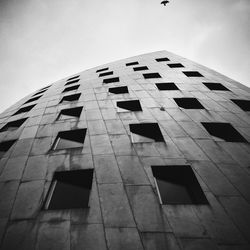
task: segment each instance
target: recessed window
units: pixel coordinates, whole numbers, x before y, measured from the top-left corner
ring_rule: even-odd
[[[115,78],[111,78],[103,79],[103,83],[107,84],[110,83],[119,82],[119,77],[113,77]]]
[[[24,107],[20,109],[15,113],[12,115],[15,115],[28,112],[29,111],[35,106],[35,104],[33,105],[29,105],[31,106]]]
[[[186,109],[204,109],[203,105],[195,98],[174,98],[174,100],[177,104],[180,107]]]
[[[126,66],[130,66],[137,65],[139,64],[137,61],[135,62],[126,63]]]
[[[52,148],[54,150],[58,150],[74,148],[82,148],[84,143],[85,138],[87,129],[78,129],[76,130],[62,131],[58,133],[57,138],[56,138]]]
[[[158,73],[147,73],[143,74],[143,75],[145,79],[157,78],[161,78],[161,75]]]
[[[179,90],[177,86],[172,82],[169,82],[165,83],[156,83],[157,88],[162,91],[167,90]]]
[[[78,170],[66,171],[55,172],[47,195],[45,201],[43,208],[46,210],[52,210],[71,209],[84,208],[88,208],[89,198],[92,185],[93,175],[93,169],[86,169],[82,170]]]
[[[166,57],[162,58],[160,58],[154,59],[158,62],[162,62],[171,61]]]
[[[96,73],[97,73],[108,70],[110,68],[106,67],[108,68],[103,68],[96,71]]]
[[[76,79],[71,81],[70,81],[65,84],[66,85],[64,86],[69,85],[76,83],[80,81],[80,79]]]
[[[100,73],[99,76],[100,77],[111,75],[113,75],[113,71],[109,71],[109,72]]]
[[[39,91],[44,90],[46,90],[51,86],[53,85],[49,85],[45,87],[40,89]]]
[[[80,117],[82,111],[82,107],[77,107],[75,108],[65,109],[61,110],[61,111],[57,119],[57,120],[72,119],[76,119]]]
[[[148,67],[146,66],[142,66],[138,67],[134,67],[133,70],[135,71],[139,71],[148,70]]]
[[[79,78],[80,75],[77,75],[72,77],[68,79],[66,80],[68,81],[74,80],[78,78]]]
[[[136,124],[129,124],[132,140],[133,143],[148,142],[164,142],[164,138],[163,137],[160,129],[158,123],[140,123]]]
[[[161,205],[162,204],[208,204],[208,202],[193,171],[191,167],[186,165],[175,165],[171,166],[151,166],[156,185]]]
[[[22,119],[21,119],[14,121],[9,122],[0,129],[0,132],[7,131],[12,131],[17,129],[28,119],[26,118]]]
[[[25,104],[38,100],[40,97],[41,99],[41,96],[37,96],[37,97],[32,98],[25,102],[24,104]]]
[[[128,88],[127,86],[122,86],[120,87],[115,87],[109,88],[109,92],[115,94],[122,94],[129,93]]]
[[[9,150],[16,141],[17,140],[8,140],[10,141],[5,141],[0,143],[0,158]]]
[[[204,76],[197,71],[183,71],[184,74],[188,77],[202,77]]]
[[[184,66],[180,63],[172,63],[167,65],[171,68],[183,68]]]
[[[211,135],[219,138],[224,140],[228,142],[247,142],[247,141],[233,126],[229,123],[210,122],[209,122],[203,122],[201,123],[205,128]]]
[[[226,91],[231,91],[225,87],[225,86],[220,83],[204,82],[203,83],[204,85],[211,90]]]
[[[78,89],[80,85],[75,85],[77,86],[73,86],[65,88],[62,92],[63,93],[71,91],[76,90]]]
[[[142,111],[141,104],[140,106],[140,101],[138,100],[131,100],[127,101],[117,101],[117,107],[119,108],[119,112],[126,111],[134,111],[132,112],[138,111]]]
[[[43,89],[45,90],[42,90],[38,92],[31,96],[35,96],[43,93],[47,91],[47,89]]]
[[[245,100],[235,99],[231,99],[231,101],[232,101],[243,110],[246,111],[250,111],[250,100]]]
[[[59,103],[68,102],[73,102],[79,100],[81,94],[79,92],[78,94],[68,95],[69,96],[64,96]]]

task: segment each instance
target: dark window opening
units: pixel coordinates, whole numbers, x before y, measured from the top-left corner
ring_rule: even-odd
[[[43,93],[47,91],[47,89],[43,90],[38,92],[33,95],[32,96],[32,97]]]
[[[231,91],[228,89],[220,83],[204,82],[203,83],[204,85],[211,90],[227,91]]]
[[[64,96],[59,103],[68,102],[73,102],[79,100],[81,94],[79,92],[78,94],[68,95],[69,96]]]
[[[172,63],[167,65],[171,68],[180,68],[185,67],[180,63]]]
[[[210,122],[209,122],[203,122],[201,123],[205,128],[211,135],[219,138],[224,140],[228,142],[247,142],[247,141],[233,126],[229,123]]]
[[[0,129],[0,132],[7,131],[12,131],[17,129],[28,119],[26,118],[22,119],[21,119],[14,121],[9,122],[4,126]]]
[[[38,96],[30,99],[23,104],[25,104],[38,100],[40,97],[41,99],[42,94],[41,96]]]
[[[78,76],[74,76],[66,80],[68,81],[75,80],[77,77],[78,79],[80,75],[76,75]]]
[[[75,79],[77,80],[73,80],[66,83],[65,86],[68,85],[70,85],[76,83],[80,81],[80,79]]]
[[[115,78],[111,78],[103,79],[103,83],[107,84],[110,83],[119,82],[119,77],[113,77]]]
[[[119,107],[119,108],[131,111],[142,111],[142,106],[141,108],[140,101],[138,100],[130,100],[128,101],[117,101],[117,107]]]
[[[48,210],[70,209],[85,208],[89,208],[89,198],[92,185],[93,175],[93,169],[86,169],[82,170],[76,170],[55,172],[47,195],[44,204],[43,209]]]
[[[151,166],[157,189],[161,205],[162,204],[209,204],[191,167],[186,165],[175,165],[171,166]]]
[[[183,71],[184,74],[188,77],[202,77],[204,76],[197,71]]]
[[[157,88],[162,91],[167,90],[179,90],[177,86],[172,82],[169,82],[165,83],[156,83]]]
[[[46,90],[51,86],[53,85],[49,85],[45,87],[40,89],[39,91]]]
[[[10,141],[5,141],[0,143],[0,158],[8,151],[17,140],[8,140]]]
[[[186,109],[204,109],[203,105],[195,98],[174,98],[174,100],[177,104],[180,107]]]
[[[79,118],[81,114],[82,110],[82,107],[78,107],[74,108],[66,109],[61,110],[61,111],[57,119],[58,120],[70,119],[75,118]]]
[[[244,111],[250,111],[250,100],[245,100],[235,99],[231,99],[231,101],[232,101]]]
[[[65,88],[62,92],[63,93],[71,91],[76,90],[78,89],[80,85],[75,85],[77,86],[73,86]]]
[[[162,62],[171,61],[166,57],[162,58],[160,58],[154,59],[158,62]]]
[[[148,67],[146,66],[142,66],[138,67],[134,67],[133,70],[135,71],[139,71],[148,70]]]
[[[156,78],[161,78],[161,75],[158,73],[147,73],[143,74],[143,75],[145,79]]]
[[[58,133],[57,138],[56,138],[52,148],[54,150],[59,150],[73,148],[79,148],[83,147],[84,142],[86,134],[86,130],[88,129],[78,129],[76,130],[62,131]]]
[[[100,73],[99,76],[100,77],[111,75],[113,75],[113,71],[109,71],[109,72]]]
[[[106,67],[108,68],[103,68],[96,71],[96,73],[97,73],[108,70],[110,68]]]
[[[20,109],[15,113],[12,115],[15,115],[28,112],[29,111],[35,106],[35,104],[33,105],[29,105],[31,106],[24,107]]]
[[[134,133],[130,136],[132,136],[132,140],[134,143],[139,142],[148,142],[152,141],[159,142],[164,142],[164,138],[163,137],[159,126],[158,123],[140,123],[136,124],[129,124],[131,134],[132,133]]]
[[[139,64],[137,61],[135,62],[126,63],[126,66],[130,66],[137,65]]]
[[[122,86],[120,87],[115,87],[109,88],[109,92],[115,94],[122,94],[129,93],[128,88],[127,86]]]

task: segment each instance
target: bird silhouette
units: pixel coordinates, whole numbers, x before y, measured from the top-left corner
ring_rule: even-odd
[[[165,0],[160,3],[163,4],[165,7],[168,2],[169,4],[169,1]]]

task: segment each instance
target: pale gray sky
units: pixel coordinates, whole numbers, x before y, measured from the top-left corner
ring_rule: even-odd
[[[7,108],[31,92],[67,76],[89,68],[113,61],[140,54],[161,50],[167,50],[212,68],[250,87],[250,0],[170,0],[170,4],[165,7],[160,4],[161,0],[11,0],[0,0],[0,112]]]

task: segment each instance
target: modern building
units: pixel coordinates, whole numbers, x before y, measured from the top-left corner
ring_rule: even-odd
[[[36,250],[53,249],[66,250],[118,250],[122,249],[135,250],[184,250],[188,249],[207,250],[245,250],[250,249],[250,101],[250,89],[212,70],[166,51],[159,51],[122,60],[96,67],[68,77],[43,88],[27,96],[1,114],[0,123],[0,250]]]

